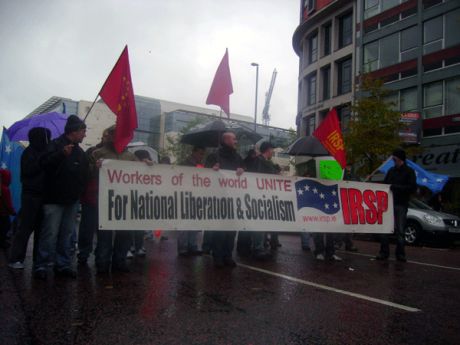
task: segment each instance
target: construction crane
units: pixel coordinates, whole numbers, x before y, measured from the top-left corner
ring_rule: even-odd
[[[272,96],[273,90],[275,84],[277,73],[276,69],[274,69],[271,80],[269,90],[266,92],[265,97],[265,104],[263,109],[262,116],[263,124],[267,126],[269,125],[270,119],[269,111],[270,101]]]

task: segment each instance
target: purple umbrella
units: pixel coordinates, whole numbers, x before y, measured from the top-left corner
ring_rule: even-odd
[[[30,129],[37,127],[43,127],[49,129],[51,132],[51,138],[55,138],[59,136],[64,133],[64,129],[67,119],[68,115],[55,112],[48,113],[42,114],[32,116],[16,122],[7,130],[8,136],[11,141],[28,141],[28,133]]]

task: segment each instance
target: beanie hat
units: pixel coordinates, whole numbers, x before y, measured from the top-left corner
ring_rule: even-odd
[[[67,119],[67,120],[64,131],[65,131],[65,134],[69,134],[69,133],[81,130],[86,128],[86,125],[78,116],[74,115],[70,115]]]
[[[268,149],[273,148],[273,146],[270,142],[266,141],[265,141],[263,142],[262,142],[260,146],[259,151],[262,153],[266,152]]]
[[[393,151],[392,155],[400,159],[405,162],[406,158],[406,154],[404,150],[400,148],[398,148]]]

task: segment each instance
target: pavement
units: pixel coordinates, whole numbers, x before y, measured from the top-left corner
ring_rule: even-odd
[[[26,269],[12,271],[7,268],[5,254],[0,251],[0,341],[1,345],[106,344],[253,344],[454,344],[460,344],[459,323],[460,298],[460,248],[407,247],[408,263],[402,263],[392,260],[381,262],[371,259],[378,251],[378,243],[367,241],[355,241],[359,253],[337,252],[344,260],[340,262],[318,262],[310,252],[301,251],[299,235],[280,235],[281,246],[272,261],[262,262],[236,256],[237,268],[218,269],[213,267],[211,257],[177,257],[175,235],[170,233],[169,240],[157,242],[146,241],[147,257],[134,259],[129,264],[132,272],[101,276],[96,274],[93,257],[85,267],[78,267],[78,276],[76,280],[49,275],[48,281],[36,281],[31,277],[31,252],[26,261]]]

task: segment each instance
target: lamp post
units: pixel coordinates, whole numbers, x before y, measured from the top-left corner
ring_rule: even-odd
[[[256,133],[257,129],[257,110],[258,92],[258,82],[259,68],[259,64],[254,62],[250,64],[252,65],[250,66],[255,66],[256,68],[256,78],[255,97],[255,102],[254,119],[254,130]]]

